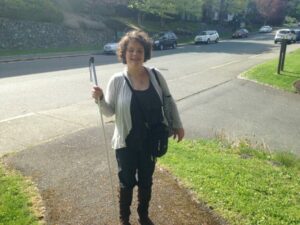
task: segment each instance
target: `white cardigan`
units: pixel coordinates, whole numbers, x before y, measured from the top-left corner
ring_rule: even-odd
[[[126,147],[125,140],[130,131],[132,127],[132,123],[130,109],[132,93],[125,80],[123,76],[124,75],[128,78],[127,70],[125,70],[114,75],[113,75],[109,82],[104,98],[100,101],[100,105],[102,109],[105,116],[111,116],[115,115],[115,128],[112,140],[112,148],[115,149]],[[151,68],[145,67],[148,72],[151,81],[161,100],[162,100],[162,90],[166,95],[170,95],[169,89],[165,80],[159,71],[156,69],[160,85],[158,83],[155,76],[151,70]],[[173,128],[182,128],[182,122],[181,122],[176,104],[172,97],[172,102],[174,103],[174,107],[172,107],[173,120]],[[165,117],[163,123],[168,124]]]

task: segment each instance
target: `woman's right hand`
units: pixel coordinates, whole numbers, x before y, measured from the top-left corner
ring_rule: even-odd
[[[103,91],[100,87],[96,86],[94,86],[92,90],[92,96],[95,100],[97,102],[100,98],[100,100],[103,99]]]

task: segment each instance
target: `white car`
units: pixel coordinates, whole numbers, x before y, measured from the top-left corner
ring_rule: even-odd
[[[213,42],[217,43],[219,40],[219,35],[217,31],[213,30],[207,30],[209,31],[204,31],[199,34],[194,38],[194,42],[195,44],[204,43],[208,44],[212,42]]]
[[[272,32],[272,27],[267,25],[266,26],[262,26],[259,30],[260,33],[267,33]]]
[[[279,41],[280,42],[285,39],[289,43],[295,43],[296,41],[296,34],[294,30],[288,29],[281,29],[277,31],[275,36],[274,38],[274,42],[276,45]]]
[[[105,54],[116,54],[118,47],[118,43],[112,42],[110,43],[105,44],[103,50]]]

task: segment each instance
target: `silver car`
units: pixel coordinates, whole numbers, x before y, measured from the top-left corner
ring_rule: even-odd
[[[282,42],[282,40],[287,40],[288,43],[295,43],[296,41],[296,34],[294,30],[288,29],[281,29],[277,31],[275,36],[274,39],[274,43],[277,44],[278,42]]]
[[[260,34],[261,33],[265,33],[272,32],[272,27],[267,25],[263,26],[259,29]]]
[[[116,52],[118,48],[118,43],[114,42],[109,43],[105,44],[103,50],[105,54],[116,54]]]
[[[204,43],[208,44],[212,42],[213,42],[217,43],[219,40],[219,35],[217,31],[213,30],[207,30],[209,31],[204,31],[199,34],[194,38],[194,42],[195,44]]]

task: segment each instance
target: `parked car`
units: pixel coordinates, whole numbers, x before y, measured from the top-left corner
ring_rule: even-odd
[[[260,34],[261,33],[267,33],[272,32],[272,27],[267,25],[263,26],[259,29]]]
[[[296,41],[300,41],[300,29],[296,29],[294,30],[296,34]]]
[[[294,30],[288,29],[280,29],[279,31],[278,29],[274,38],[274,43],[277,44],[277,43],[283,41],[281,40],[285,39],[289,42],[287,43],[295,43],[296,41],[296,34]]]
[[[232,34],[232,38],[243,38],[248,37],[249,31],[247,29],[243,28],[237,30]]]
[[[153,48],[156,49],[163,50],[171,47],[172,48],[176,48],[177,44],[177,39],[178,39],[174,32],[170,31],[166,31],[168,32],[161,32],[157,34],[156,34],[152,37],[153,41]]]
[[[209,31],[204,31],[200,33],[194,38],[194,42],[195,44],[204,43],[208,44],[212,42],[213,42],[217,43],[219,40],[219,35],[217,31],[213,30],[207,30]]]
[[[116,54],[116,52],[118,48],[118,43],[116,42],[113,42],[105,44],[103,48],[103,52],[106,54]]]

